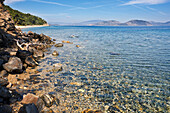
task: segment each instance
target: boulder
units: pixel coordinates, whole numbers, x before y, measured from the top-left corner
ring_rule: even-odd
[[[29,93],[28,94],[23,96],[23,100],[20,102],[23,104],[29,104],[33,103],[36,104],[38,100],[38,96],[37,96],[33,94]]]
[[[59,43],[55,44],[55,47],[63,47],[63,44],[62,43]]]
[[[24,104],[23,107],[21,107],[18,113],[39,113],[39,112],[35,104],[33,103],[31,104]]]
[[[11,73],[20,73],[24,70],[22,70],[23,65],[20,58],[16,57],[11,57],[7,63],[3,64],[3,68],[7,71]]]
[[[24,50],[18,50],[16,56],[20,58],[21,58],[22,61],[24,61],[27,57],[32,55],[32,53],[28,51]]]
[[[38,64],[32,56],[28,56],[25,60],[25,63],[29,66],[34,67],[38,65]]]

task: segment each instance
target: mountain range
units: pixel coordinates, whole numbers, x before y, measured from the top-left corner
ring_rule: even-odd
[[[59,25],[63,25],[78,26],[170,26],[170,21],[166,22],[156,22],[152,21],[138,20],[131,20],[127,22],[123,23],[120,22],[115,20],[110,20],[106,21],[102,20],[88,20],[90,21],[86,21],[78,23],[60,23],[62,22],[51,23],[51,25],[57,25],[55,24]]]

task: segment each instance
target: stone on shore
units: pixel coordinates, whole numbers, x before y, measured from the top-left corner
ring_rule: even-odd
[[[58,56],[60,54],[56,51],[55,51],[51,54],[54,56]]]
[[[24,70],[22,70],[23,65],[20,58],[16,57],[11,57],[7,63],[3,64],[3,68],[10,73],[20,73]]]
[[[6,70],[2,70],[0,73],[0,77],[7,77],[8,75],[7,71]]]
[[[12,107],[11,109],[10,105],[0,105],[0,113],[12,113]]]
[[[34,67],[38,65],[38,64],[32,56],[28,56],[25,60],[25,63],[29,66]]]
[[[39,113],[39,112],[35,104],[33,103],[31,104],[24,104],[23,107],[21,107],[18,113]]]
[[[37,96],[33,94],[29,93],[28,94],[23,96],[23,100],[20,102],[23,104],[29,104],[33,103],[36,104],[38,100],[38,96]]]
[[[22,61],[24,61],[27,57],[32,55],[32,53],[28,51],[24,50],[18,50],[16,56],[20,58],[21,58]]]
[[[55,47],[63,47],[63,44],[62,43],[59,43],[55,44]]]
[[[7,79],[3,78],[0,77],[0,85],[3,86],[7,86],[9,83]]]

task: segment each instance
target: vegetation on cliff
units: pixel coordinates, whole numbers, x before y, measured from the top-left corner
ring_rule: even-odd
[[[9,11],[10,15],[12,16],[12,18],[14,21],[16,25],[23,25],[21,26],[30,25],[40,25],[47,24],[47,22],[43,19],[39,17],[32,15],[28,13],[28,14],[23,13],[17,10],[15,10],[10,7],[6,5],[4,5],[5,9]]]

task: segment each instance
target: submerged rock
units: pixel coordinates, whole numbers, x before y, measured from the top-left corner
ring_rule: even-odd
[[[62,43],[59,43],[55,44],[55,47],[63,47],[63,44]]]
[[[20,59],[21,58],[15,57],[11,57],[8,62],[9,63],[5,63],[3,66],[3,68],[7,71],[11,73],[20,73],[24,70],[22,70],[23,65]]]
[[[54,103],[56,100],[55,96],[54,96],[51,94],[45,94],[41,96],[41,98],[44,102],[46,107],[51,107]]]
[[[51,54],[54,56],[58,56],[60,54],[56,51],[55,51]]]

